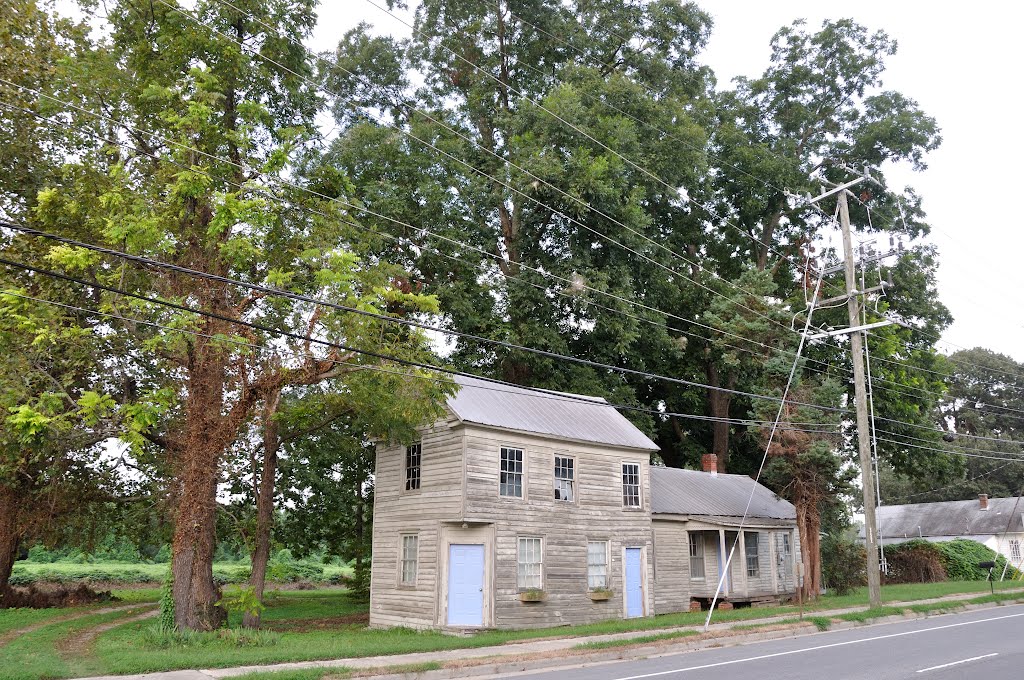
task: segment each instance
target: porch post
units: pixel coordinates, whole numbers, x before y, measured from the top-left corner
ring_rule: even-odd
[[[745,597],[749,597],[749,578],[746,566],[745,539],[745,531],[737,531],[737,540],[739,548],[739,561],[743,583],[743,592]]]
[[[725,529],[720,527],[719,532],[720,551],[719,566],[719,576],[723,584],[722,590],[725,595],[729,595],[729,587],[730,575],[726,568],[731,569],[731,565],[728,560],[728,553],[725,536]]]
[[[768,532],[769,540],[769,550],[770,572],[772,584],[772,591],[774,594],[778,594],[778,585],[776,557],[777,553],[777,548],[776,544],[778,533],[779,532],[772,531]]]

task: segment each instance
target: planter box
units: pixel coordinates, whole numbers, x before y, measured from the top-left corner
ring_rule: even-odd
[[[608,590],[597,590],[595,591],[589,591],[588,595],[592,601],[605,601],[609,600],[613,596],[613,592]]]
[[[523,602],[542,602],[547,599],[545,591],[533,590],[531,591],[524,591],[519,593],[519,599]]]

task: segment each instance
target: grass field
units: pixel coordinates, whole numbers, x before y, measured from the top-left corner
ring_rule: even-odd
[[[119,562],[85,563],[59,562],[49,563],[37,563],[21,561],[15,563],[11,582],[16,585],[26,585],[32,582],[45,581],[62,583],[75,582],[101,582],[119,584],[162,582],[166,577],[169,568],[168,564],[125,563]],[[249,565],[244,563],[214,563],[214,576],[225,583],[242,581],[248,579]],[[322,573],[314,576],[311,580],[322,581],[335,581],[352,576],[352,569],[348,565],[315,565]],[[303,579],[291,572],[285,580],[294,581]]]
[[[343,590],[270,591],[263,619],[266,631],[254,634],[234,628],[211,633],[184,635],[162,633],[156,628],[155,619],[127,620],[156,610],[158,589],[115,590],[115,595],[124,599],[116,612],[97,613],[97,607],[35,611],[0,610],[0,680],[23,680],[101,674],[124,674],[188,668],[223,667],[330,658],[345,658],[488,646],[534,638],[651,630],[703,624],[705,612],[685,612],[641,619],[613,620],[582,626],[522,631],[488,631],[472,637],[456,637],[434,632],[417,632],[405,629],[371,630],[366,627],[367,604],[355,601]],[[991,600],[986,583],[969,582],[890,586],[883,588],[885,602],[922,600],[953,593],[979,593],[978,602]],[[741,621],[775,616],[794,617],[798,611],[795,606],[717,611],[713,621]],[[867,605],[865,592],[843,597],[825,597],[803,610],[807,612]],[[864,620],[909,609],[920,611],[942,611],[950,605],[889,606],[880,610],[855,614],[844,618]],[[644,637],[653,641],[677,638],[684,634],[663,631]],[[240,614],[232,611],[229,623],[238,626]],[[1024,597],[1007,593],[1003,599]],[[17,631],[32,628],[23,635]]]

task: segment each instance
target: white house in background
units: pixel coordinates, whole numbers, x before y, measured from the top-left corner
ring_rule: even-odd
[[[458,376],[459,391],[447,402],[447,417],[421,430],[421,440],[409,446],[381,443],[377,447],[370,613],[371,626],[455,629],[546,627],[685,610],[707,598],[717,584],[724,542],[735,540],[740,516],[752,489],[756,499],[727,583],[724,602],[743,603],[769,596],[781,599],[793,592],[792,555],[796,550],[792,507],[746,477],[651,467],[649,458],[658,447],[604,399],[525,389]]]
[[[1021,555],[1024,548],[1024,503],[1017,498],[990,498],[982,493],[977,500],[972,500],[881,506],[878,510],[880,540],[884,546],[916,538],[936,542],[947,541],[959,538],[974,540],[983,544],[1005,557],[1014,566],[1020,568],[1024,560]]]

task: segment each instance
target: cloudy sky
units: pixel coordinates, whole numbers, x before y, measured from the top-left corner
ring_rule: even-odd
[[[1019,4],[982,0],[950,10],[923,0],[863,0],[853,3],[806,0],[716,0],[697,3],[715,17],[715,28],[703,61],[713,68],[723,86],[736,75],[758,75],[768,63],[770,37],[780,27],[802,17],[814,28],[827,18],[850,17],[872,29],[884,29],[899,42],[899,53],[890,59],[884,85],[916,99],[925,111],[939,120],[944,142],[928,159],[929,168],[920,174],[898,166],[889,170],[893,185],[912,184],[920,193],[934,229],[931,239],[940,249],[939,293],[956,318],[941,346],[944,351],[982,345],[1024,361],[1024,308],[1017,299],[1024,290],[1024,224],[1015,205],[1023,172],[1016,160],[1024,156],[1024,142],[1016,129],[1021,95],[1012,83],[1018,82],[1023,50],[1017,34],[1024,12]],[[320,24],[310,47],[329,50],[344,31],[364,20],[383,33],[408,36],[408,28],[365,0],[341,0],[322,4]]]

